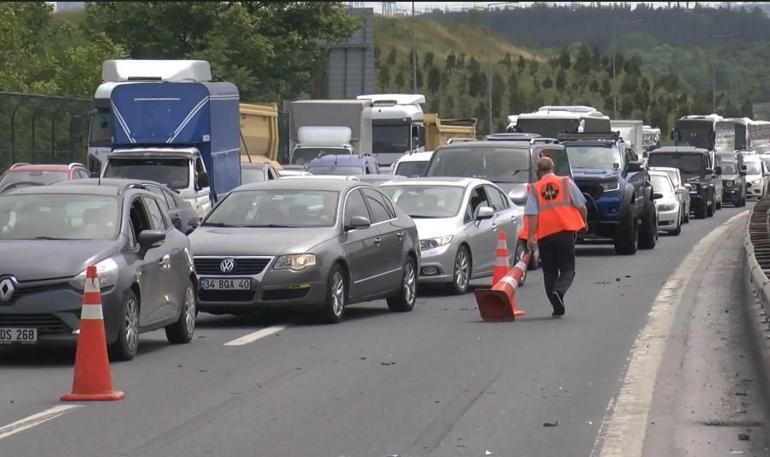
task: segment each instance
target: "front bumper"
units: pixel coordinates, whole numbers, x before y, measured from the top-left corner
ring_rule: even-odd
[[[454,264],[457,248],[454,242],[446,245],[431,249],[421,251],[420,272],[418,278],[418,282],[423,283],[447,283],[453,281]]]
[[[747,183],[747,197],[761,197],[763,194],[763,190],[760,183]]]
[[[0,328],[37,328],[38,343],[76,341],[83,298],[82,292],[73,288],[66,283],[59,282],[30,285],[21,284],[8,302],[0,302]],[[124,293],[115,286],[101,290],[101,297],[107,343],[114,342],[122,325],[123,315],[122,305],[124,301]]]
[[[657,210],[658,220],[658,226],[659,230],[666,231],[671,231],[676,230],[680,222],[680,212],[678,207],[672,210],[663,211]]]

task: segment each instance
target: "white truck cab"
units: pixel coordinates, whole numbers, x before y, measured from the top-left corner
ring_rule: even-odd
[[[541,106],[536,112],[524,113],[515,116],[515,123],[509,124],[509,132],[536,133],[548,138],[554,138],[563,133],[607,133],[611,132],[610,118],[594,108],[589,106]],[[511,121],[513,116],[508,116]]]
[[[426,103],[424,95],[416,94],[379,94],[377,95],[362,95],[357,97],[358,100],[370,100],[372,104],[372,128],[373,144],[372,151],[380,166],[388,167],[397,161],[403,154],[424,151],[425,145],[425,136],[424,113],[422,105]]]

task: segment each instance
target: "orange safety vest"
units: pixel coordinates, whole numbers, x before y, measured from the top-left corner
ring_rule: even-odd
[[[570,181],[568,177],[558,177],[553,174],[548,174],[535,183],[528,186],[528,191],[536,199],[538,210],[538,221],[536,235],[537,240],[561,231],[579,231],[585,227],[581,214],[573,204],[570,192]],[[528,236],[528,219],[525,215],[522,227],[519,233],[519,238],[526,240]]]

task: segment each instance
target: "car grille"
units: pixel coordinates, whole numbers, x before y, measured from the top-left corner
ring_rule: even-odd
[[[197,273],[203,275],[255,275],[262,272],[272,259],[268,257],[264,258],[221,257],[219,258],[203,258],[197,257],[194,261]],[[220,265],[224,259],[232,259],[234,262],[234,268],[228,272],[223,272]]]
[[[231,291],[209,290],[198,290],[198,296],[199,300],[205,302],[249,302],[253,301],[256,292],[249,290],[237,291],[233,290]]]
[[[580,191],[594,199],[598,199],[602,195],[603,191],[602,187],[598,184],[590,183],[577,183],[578,187]]]
[[[310,289],[308,288],[303,288],[301,289],[288,289],[268,290],[264,290],[262,298],[267,301],[274,300],[284,300],[299,299],[305,297],[308,293]]]
[[[45,334],[68,333],[72,330],[55,316],[46,314],[15,314],[13,315],[0,315],[0,327],[23,328],[37,328],[39,334]]]

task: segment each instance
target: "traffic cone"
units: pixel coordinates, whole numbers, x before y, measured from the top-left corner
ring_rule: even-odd
[[[64,394],[60,397],[60,401],[103,401],[120,400],[124,398],[124,392],[113,390],[106,341],[98,277],[95,265],[87,267],[80,322],[80,328],[77,343],[72,392]]]
[[[523,310],[517,309],[515,299],[515,292],[519,285],[519,283],[526,270],[530,257],[531,253],[528,251],[517,264],[508,271],[507,274],[490,289],[476,289],[474,293],[481,316],[484,321],[511,321],[518,317],[525,315]]]
[[[497,233],[497,246],[495,256],[496,254],[496,263],[493,270],[492,285],[496,284],[505,276],[509,269],[509,256],[506,241],[506,234],[501,228]]]

